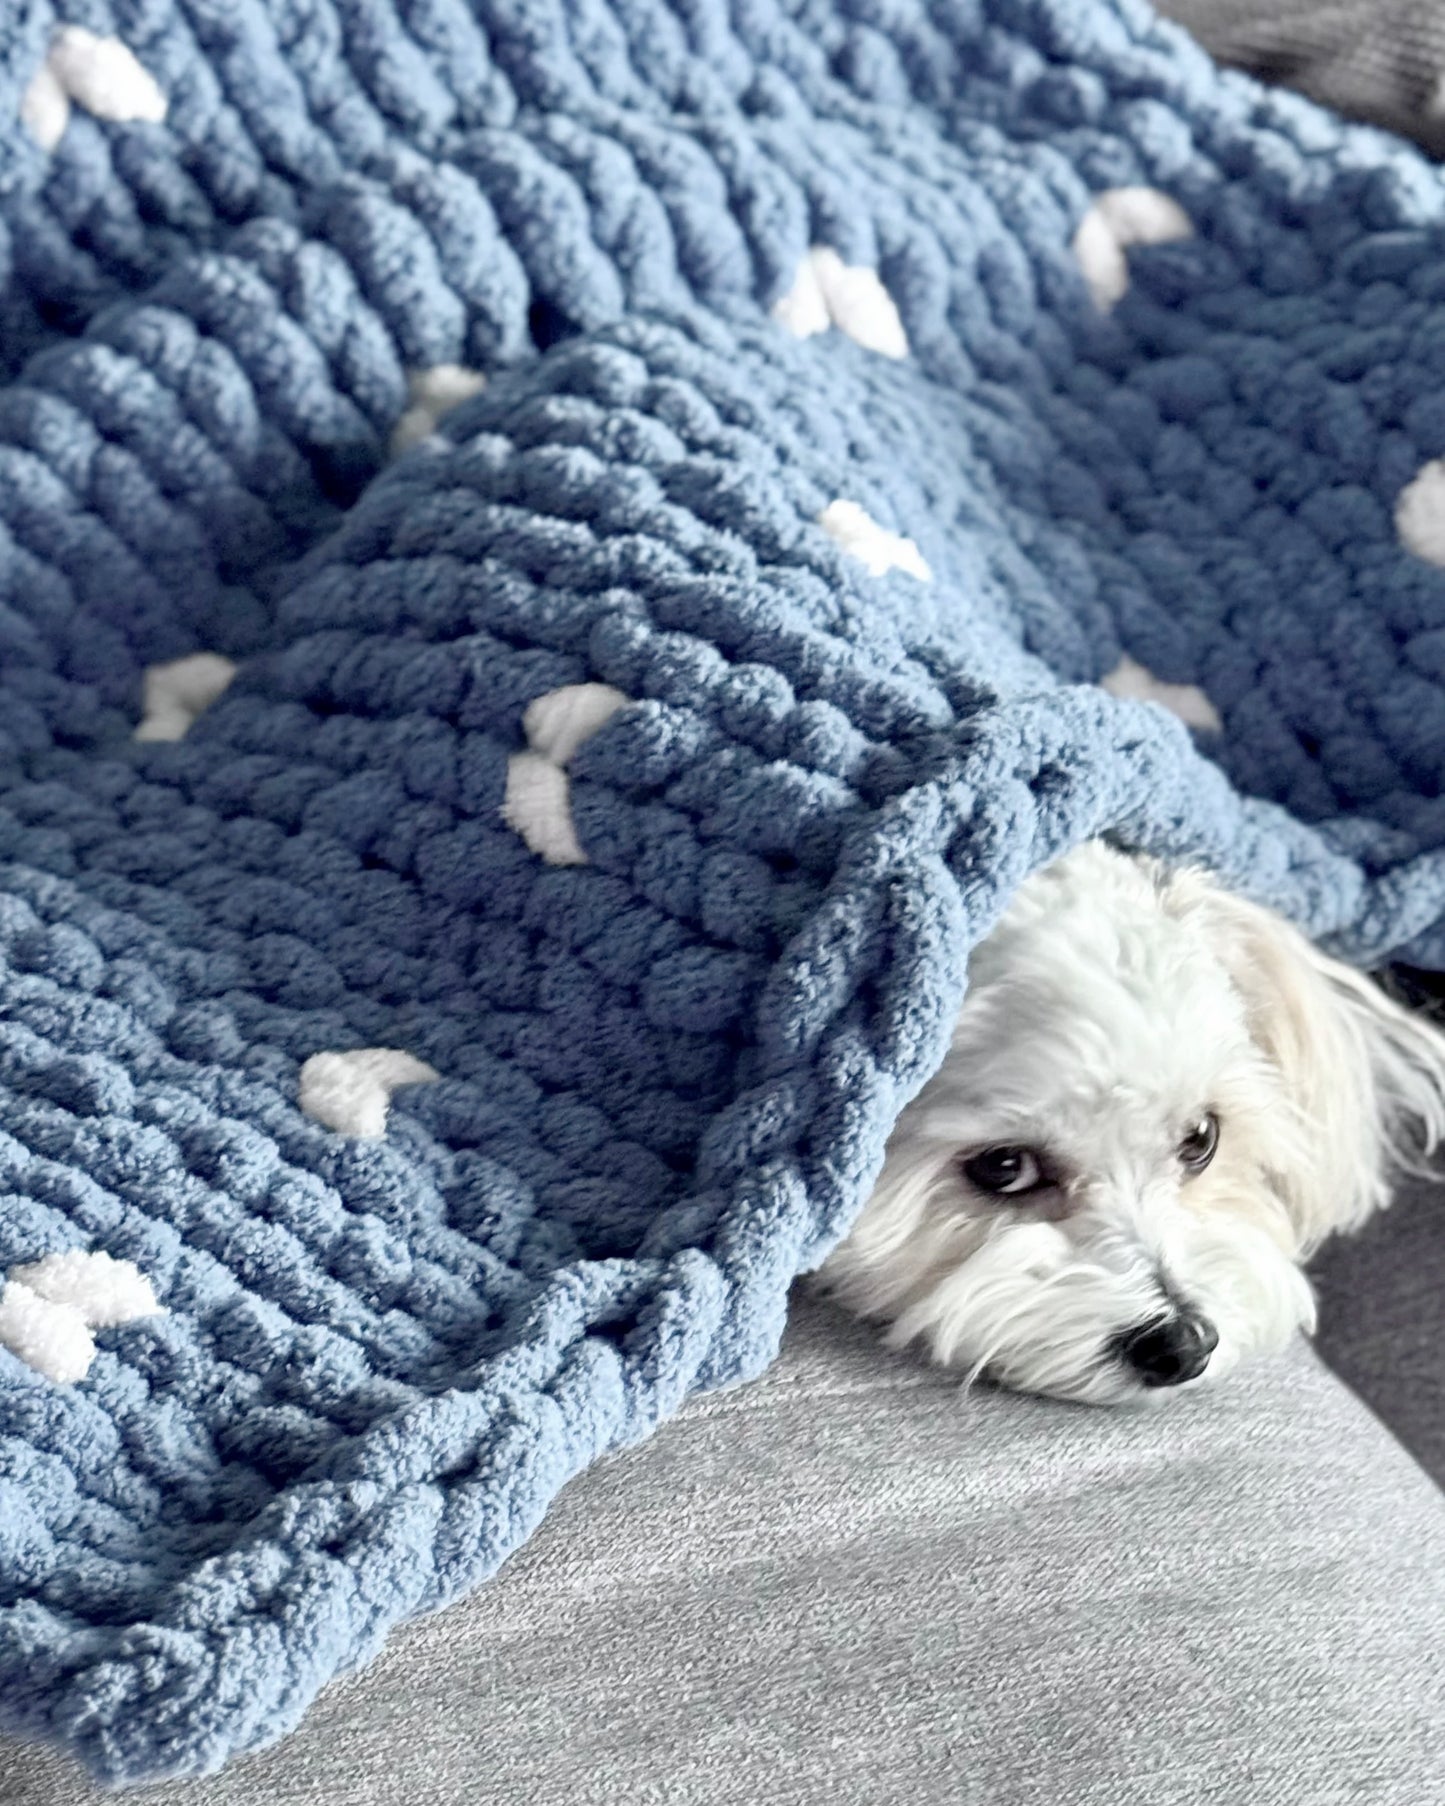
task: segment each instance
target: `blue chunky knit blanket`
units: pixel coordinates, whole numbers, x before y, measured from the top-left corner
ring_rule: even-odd
[[[0,16],[0,1720],[119,1780],[203,1770],[287,1730],[330,1676],[365,1659],[399,1619],[456,1597],[494,1571],[583,1464],[649,1430],[690,1392],[754,1375],[775,1350],[792,1277],[819,1261],[862,1203],[896,1112],[940,1060],[970,949],[1029,870],[1086,836],[1202,860],[1358,961],[1445,959],[1445,199],[1440,174],[1406,147],[1220,73],[1133,0],[23,0]]]

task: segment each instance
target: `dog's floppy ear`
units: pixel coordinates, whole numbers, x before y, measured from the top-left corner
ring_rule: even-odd
[[[1184,874],[1183,907],[1202,917],[1247,1008],[1253,1039],[1279,1073],[1296,1117],[1291,1131],[1280,1136],[1281,1165],[1270,1175],[1299,1239],[1301,1254],[1308,1254],[1332,1232],[1356,1228],[1387,1202],[1401,1174],[1427,1171],[1427,1157],[1445,1138],[1445,1036],[1391,999],[1370,979],[1324,954],[1284,920],[1191,874]]]

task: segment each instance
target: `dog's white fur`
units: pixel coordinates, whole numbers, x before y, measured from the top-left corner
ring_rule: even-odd
[[[969,988],[944,1066],[898,1121],[878,1185],[851,1234],[823,1266],[822,1283],[854,1311],[887,1322],[892,1345],[921,1342],[938,1361],[1019,1389],[1104,1404],[1168,1396],[1216,1381],[1241,1360],[1314,1328],[1314,1298],[1299,1265],[1331,1232],[1355,1228],[1389,1199],[1393,1179],[1418,1165],[1445,1133],[1445,1039],[1271,913],[1226,892],[1199,870],[1173,870],[1090,842],[1029,880],[969,961]],[[1201,1374],[1182,1383],[1139,1372],[1122,1345],[1130,1334],[1188,1319],[1219,1338]],[[998,1196],[969,1183],[963,1165],[981,1150],[1030,1149],[1043,1181],[1026,1194]],[[1213,1163],[1191,1175],[1180,1161],[1181,1141],[1210,1112],[1220,1125]]]

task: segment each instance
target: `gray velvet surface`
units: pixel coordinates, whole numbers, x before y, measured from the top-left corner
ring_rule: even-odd
[[[1445,1797],[1445,1497],[1306,1347],[1170,1410],[1115,1414],[959,1388],[916,1361],[882,1354],[871,1332],[804,1301],[778,1365],[750,1388],[697,1401],[649,1443],[594,1470],[568,1489],[539,1533],[492,1585],[463,1606],[402,1631],[370,1671],[329,1688],[292,1739],[209,1780],[146,1792],[150,1806],[783,1806],[1354,1806],[1422,1806]],[[88,1806],[97,1797],[68,1763],[49,1753],[0,1744],[0,1799],[8,1806]]]

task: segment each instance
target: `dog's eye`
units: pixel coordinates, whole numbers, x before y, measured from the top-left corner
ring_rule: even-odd
[[[1199,1119],[1182,1139],[1177,1149],[1179,1161],[1188,1173],[1195,1174],[1205,1169],[1213,1159],[1218,1146],[1219,1134],[1219,1120],[1212,1111]]]
[[[1043,1168],[1039,1159],[1029,1148],[1018,1146],[1002,1146],[981,1151],[964,1161],[962,1170],[970,1183],[983,1192],[999,1195],[1009,1195],[1030,1192],[1044,1184]]]

